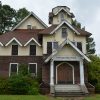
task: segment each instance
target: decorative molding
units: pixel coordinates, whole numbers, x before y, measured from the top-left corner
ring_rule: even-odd
[[[0,44],[2,46],[4,46],[1,41]]]
[[[81,34],[71,25],[71,24],[64,20],[64,21],[61,22],[50,34],[52,34],[56,31],[64,24],[65,24],[69,27],[76,33],[79,35]]]
[[[14,37],[4,46],[7,46],[12,42],[15,40],[21,47],[23,45]]]
[[[62,56],[57,56],[52,59],[55,61],[79,61],[84,58],[81,57],[73,57],[75,56],[71,57],[73,56],[68,57]]]
[[[20,23],[15,26],[12,30],[13,31],[18,27],[25,21],[32,15],[33,16],[46,28],[48,27],[36,14],[32,12],[30,12],[29,15],[24,18]]]
[[[37,44],[39,45],[37,46],[41,46],[41,44],[37,42],[34,38],[32,38],[23,46],[27,46],[32,40]]]

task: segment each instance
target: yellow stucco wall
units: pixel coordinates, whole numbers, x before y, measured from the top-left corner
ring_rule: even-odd
[[[56,56],[65,56],[69,57],[72,56],[70,57],[80,56],[78,52],[74,50],[71,46],[67,45],[66,45],[61,49],[63,50],[60,50]]]
[[[27,29],[27,25],[32,25],[33,27],[36,26],[36,29],[44,29],[45,28],[35,17],[31,16],[27,19],[27,20],[22,23],[17,29]]]
[[[61,12],[59,13],[55,16],[53,18],[53,24],[60,24],[61,22]],[[72,22],[72,19],[65,13],[63,11],[64,16],[64,20],[65,18],[67,22],[68,21],[71,25]]]
[[[5,45],[4,47],[0,46],[0,56],[11,56],[12,46],[12,44],[11,44],[6,47]],[[31,43],[25,47],[24,46],[20,47],[22,46],[18,46],[18,55],[21,56],[29,56],[30,46]],[[42,56],[43,54],[42,47],[40,47],[36,44],[35,43],[36,47],[36,55],[38,56]]]
[[[61,35],[62,31],[62,27],[67,27],[68,37],[69,40],[72,41],[81,42],[82,44],[82,49],[84,54],[86,54],[86,37],[82,36],[79,36],[74,33],[71,29],[64,25],[56,31],[53,35],[49,35],[45,36],[47,35],[43,36],[43,53],[46,54],[47,52],[47,42],[52,42],[57,41],[59,45],[67,38],[62,38],[62,33]],[[70,51],[69,52],[70,54]]]

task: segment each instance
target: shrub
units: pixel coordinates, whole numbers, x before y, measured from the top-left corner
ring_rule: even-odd
[[[0,94],[8,94],[9,93],[8,88],[8,80],[6,79],[0,78]]]
[[[39,94],[39,83],[37,78],[34,78],[30,76],[32,75],[28,74],[28,70],[26,71],[27,68],[29,68],[25,65],[20,65],[20,69],[19,67],[20,70],[18,75],[13,75],[8,79],[0,79],[0,94],[13,94],[24,95],[28,94],[26,95],[34,95]]]

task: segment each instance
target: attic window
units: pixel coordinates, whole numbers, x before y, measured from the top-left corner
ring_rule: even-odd
[[[27,29],[32,29],[32,26],[31,25],[27,25]]]
[[[62,38],[67,38],[67,28],[62,28]]]
[[[61,19],[62,22],[64,20],[64,16],[63,11],[60,15]]]

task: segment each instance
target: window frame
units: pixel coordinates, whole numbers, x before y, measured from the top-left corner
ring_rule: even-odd
[[[52,41],[52,51],[57,49],[59,46],[58,41],[54,41],[53,43]],[[57,48],[54,47],[54,43],[57,43]]]
[[[16,72],[18,76],[18,72],[19,66],[18,67],[19,63],[10,63],[9,68],[9,78],[11,75],[11,66],[12,64],[16,64],[17,66],[17,72]]]
[[[27,27],[28,30],[31,30],[32,29],[32,25],[30,24],[28,24]],[[31,28],[28,27],[29,25],[30,27]]]
[[[16,44],[12,44],[11,49],[11,55],[14,56],[18,56],[18,51],[20,50],[17,50],[17,55],[13,55],[12,50],[13,52],[12,46],[19,46]]]
[[[30,64],[35,64],[36,66],[36,70],[35,74],[36,74],[35,76],[37,76],[37,68],[37,63],[28,63],[28,72],[29,74],[29,70]]]
[[[35,44],[31,44],[29,45],[29,54],[30,56],[36,56],[36,51],[35,51],[35,55],[31,55],[31,51],[30,50],[31,50],[30,47],[32,45],[33,46],[34,45],[36,47],[36,45]],[[36,50],[36,49],[35,49]]]
[[[62,34],[61,32],[62,38],[67,38],[68,34],[68,28],[64,27],[62,27]],[[66,29],[66,36],[63,36],[63,32],[64,34],[63,29]]]

